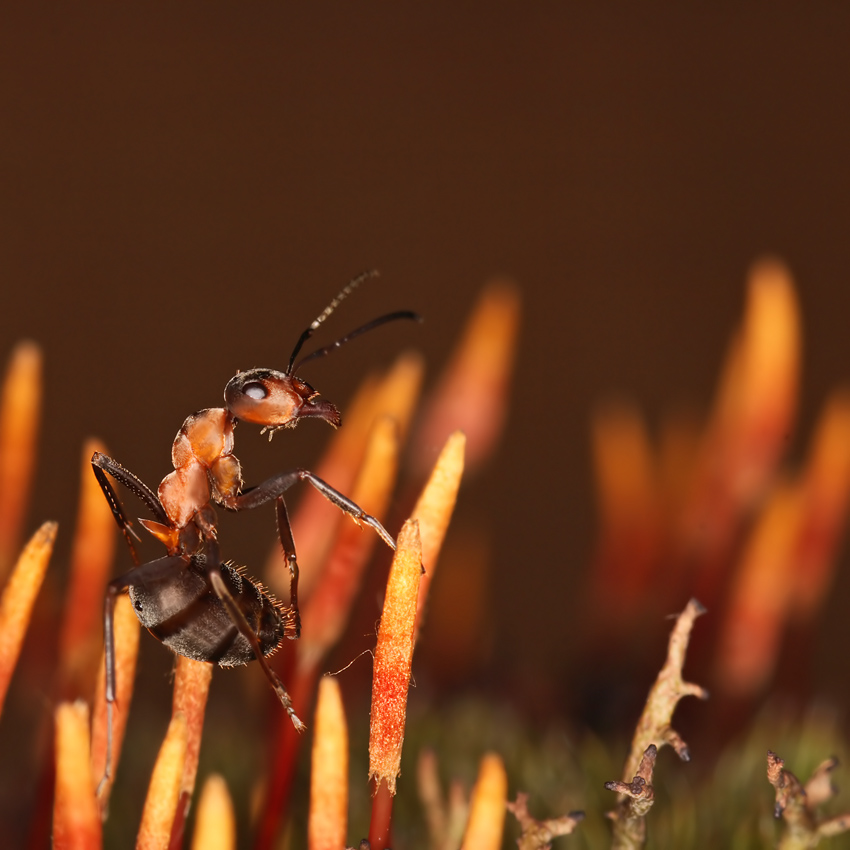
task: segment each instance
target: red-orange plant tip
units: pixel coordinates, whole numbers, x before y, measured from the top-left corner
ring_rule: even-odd
[[[28,503],[33,469],[35,464],[35,448],[38,435],[42,390],[42,356],[40,347],[34,342],[25,340],[17,344],[12,353],[3,385],[0,403],[0,579],[4,576],[17,551],[23,521]]]
[[[203,786],[198,805],[191,850],[234,850],[236,843],[236,825],[233,804],[224,779],[219,774],[213,774],[207,778]]]
[[[494,753],[487,753],[481,760],[478,777],[471,797],[469,818],[462,846],[466,850],[498,850],[502,844],[506,807],[507,777],[502,758]]]
[[[74,703],[61,703],[55,711],[56,785],[53,821],[53,847],[57,850],[94,850],[102,846],[101,824],[91,776],[88,768],[89,750],[89,712],[86,704],[79,701]]]
[[[164,850],[168,847],[173,823],[180,795],[186,755],[188,732],[186,718],[181,713],[172,718],[156,761],[146,797],[136,846],[137,850]]]
[[[369,776],[379,783],[384,782],[391,793],[395,793],[405,729],[407,696],[410,681],[417,599],[422,570],[421,551],[418,523],[409,519],[402,528],[397,541],[397,549],[390,571],[375,653],[371,709],[369,750],[370,760]]]
[[[411,515],[419,524],[423,566],[425,571],[421,581],[417,611],[416,633],[419,629],[430,584],[434,576],[439,555],[454,509],[463,472],[466,441],[465,434],[456,430],[448,439],[416,504]]]
[[[344,846],[347,826],[348,790],[348,733],[339,685],[335,677],[325,676],[320,680],[317,701],[311,768],[310,801],[308,824],[308,847],[312,850],[336,850]]]
[[[12,675],[30,619],[34,603],[41,586],[53,549],[58,527],[56,522],[45,522],[35,533],[24,548],[0,599],[0,708],[1,712]]]

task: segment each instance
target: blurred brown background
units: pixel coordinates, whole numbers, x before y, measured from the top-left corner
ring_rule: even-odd
[[[295,7],[209,3],[188,6],[20,8],[0,18],[0,242],[2,355],[22,336],[37,339],[46,350],[46,417],[30,529],[43,518],[58,518],[66,554],[74,515],[81,441],[99,435],[116,457],[154,486],[167,471],[172,436],[188,413],[219,403],[225,382],[239,368],[283,365],[296,335],[354,273],[377,266],[383,276],[344,306],[323,341],[384,310],[413,307],[426,317],[425,325],[386,328],[334,358],[310,366],[309,380],[342,407],[359,378],[409,345],[425,350],[433,379],[483,282],[498,273],[512,276],[522,288],[525,314],[512,410],[497,460],[462,492],[466,511],[494,534],[493,607],[497,632],[489,669],[503,673],[536,665],[562,675],[576,588],[589,561],[595,532],[587,421],[593,403],[612,391],[640,402],[652,422],[679,400],[707,407],[729,333],[741,314],[746,269],[764,251],[784,257],[797,278],[806,334],[801,429],[790,439],[793,458],[827,390],[848,378],[850,131],[846,107],[850,69],[850,10],[838,6],[805,11],[780,7],[604,11],[552,4],[402,7],[374,4]],[[267,445],[254,433],[240,429],[238,453],[252,481],[293,464],[313,464],[328,433],[310,424]],[[228,553],[243,563],[261,564],[272,536],[266,514],[228,525]],[[826,618],[835,622],[848,586],[842,579]],[[847,620],[827,634],[847,641]]]

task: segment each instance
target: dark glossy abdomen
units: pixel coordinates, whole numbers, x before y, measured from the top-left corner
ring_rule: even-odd
[[[243,665],[256,658],[250,643],[238,630],[221,601],[209,585],[204,572],[203,561],[200,555],[184,569],[177,570],[165,579],[129,587],[129,595],[139,621],[158,639],[175,652],[195,660],[213,662],[223,666]],[[258,637],[262,653],[266,656],[278,647],[284,635],[284,623],[280,606],[232,566],[221,564],[220,571],[226,586]]]

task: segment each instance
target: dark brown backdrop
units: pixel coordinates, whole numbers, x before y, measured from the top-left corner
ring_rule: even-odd
[[[557,4],[401,7],[349,4],[294,9],[267,4],[206,3],[177,10],[146,6],[144,11],[101,5],[6,12],[0,21],[0,334],[3,355],[23,335],[44,343],[47,357],[46,421],[32,520],[59,517],[67,552],[82,438],[96,433],[125,464],[154,484],[169,468],[169,445],[185,414],[215,404],[234,369],[282,363],[296,333],[353,273],[377,265],[384,276],[350,304],[337,329],[384,310],[412,306],[428,317],[422,328],[392,328],[310,374],[326,395],[343,404],[358,377],[411,341],[428,352],[433,374],[482,282],[495,273],[511,274],[523,288],[526,313],[513,410],[499,459],[463,496],[497,533],[495,594],[496,617],[521,623],[519,635],[501,631],[495,649],[507,669],[528,653],[558,668],[564,609],[589,558],[594,531],[586,422],[593,401],[614,390],[639,398],[655,421],[667,404],[684,398],[707,405],[727,338],[743,304],[743,279],[749,263],[765,250],[784,256],[797,276],[805,320],[804,427],[829,388],[850,377],[847,326],[848,293],[850,10],[737,9],[593,12]],[[313,460],[325,433],[307,426],[268,449],[240,434],[240,455],[253,471]],[[234,544],[240,560],[258,562],[268,546],[266,517]],[[518,587],[507,582],[511,567],[523,573]]]

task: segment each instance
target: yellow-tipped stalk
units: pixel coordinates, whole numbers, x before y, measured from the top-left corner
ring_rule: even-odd
[[[0,712],[3,706],[10,682],[30,619],[34,603],[42,583],[53,549],[58,527],[55,522],[46,522],[35,533],[22,552],[0,599]]]
[[[188,731],[186,719],[181,713],[172,718],[156,761],[147,794],[136,844],[137,850],[167,850],[176,813],[183,779],[188,739]]]
[[[320,680],[315,717],[313,746],[311,763],[310,802],[308,824],[308,847],[312,850],[338,850],[345,845],[348,808],[348,732],[339,685],[336,678],[325,676]]]
[[[31,341],[21,341],[13,350],[3,385],[0,403],[0,581],[5,576],[19,550],[22,528],[29,500],[36,453],[35,448],[38,436],[42,395],[42,356],[40,347]]]
[[[424,573],[420,582],[415,633],[418,634],[430,585],[435,573],[440,551],[452,516],[463,471],[466,440],[464,433],[456,431],[449,437],[413,510],[410,518],[418,520]]]
[[[198,804],[191,850],[236,850],[236,824],[232,801],[225,780],[219,774],[213,774],[207,778],[203,786]]]
[[[463,850],[497,850],[502,846],[507,794],[507,776],[503,762],[500,756],[494,753],[487,753],[481,760],[478,776],[471,798],[469,819],[462,846]]]

